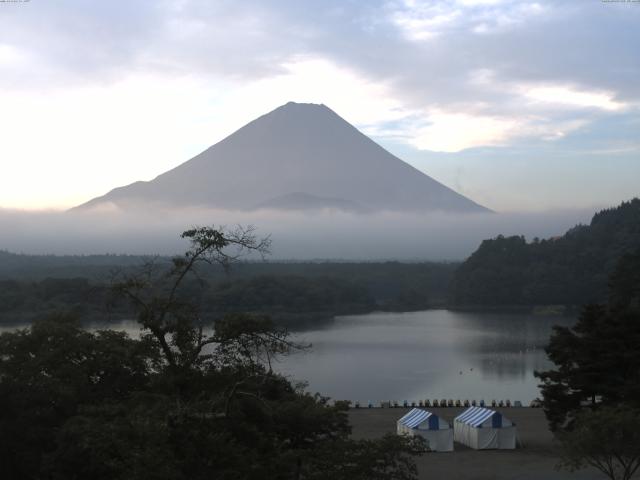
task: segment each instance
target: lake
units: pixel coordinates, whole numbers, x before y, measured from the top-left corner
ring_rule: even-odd
[[[544,349],[554,324],[571,325],[575,319],[521,314],[492,314],[429,310],[409,313],[377,313],[336,317],[335,322],[328,327],[297,334],[295,339],[312,343],[314,348],[309,352],[294,355],[279,362],[277,369],[293,379],[308,380],[310,391],[317,391],[336,399],[358,400],[363,404],[369,401],[418,401],[422,399],[452,399],[519,400],[527,403],[540,395],[533,371],[550,368]]]
[[[540,395],[533,372],[551,367],[544,351],[554,324],[571,325],[575,320],[561,317],[520,314],[497,314],[428,310],[408,313],[376,313],[335,317],[335,321],[320,328],[294,334],[294,340],[312,343],[312,350],[280,359],[273,367],[293,380],[308,381],[310,390],[337,399],[358,400],[364,405],[368,402],[438,399],[517,400],[527,404]],[[125,330],[134,337],[139,334],[137,322],[129,321],[97,327]]]

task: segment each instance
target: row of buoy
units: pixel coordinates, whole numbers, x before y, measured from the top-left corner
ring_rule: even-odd
[[[384,401],[379,403],[381,408],[390,408],[440,407],[476,407],[474,406],[485,407],[489,406],[496,408],[523,407],[522,402],[518,401],[511,402],[509,399],[505,400],[493,400],[487,404],[482,398],[479,402],[466,400],[462,401],[458,399],[454,401],[453,399],[426,399],[415,402],[410,402],[406,400],[400,404],[398,401]],[[530,407],[539,407],[538,403],[534,399],[531,403]],[[354,408],[363,408],[358,400],[354,404]],[[367,408],[374,408],[374,403],[370,401],[367,404]]]

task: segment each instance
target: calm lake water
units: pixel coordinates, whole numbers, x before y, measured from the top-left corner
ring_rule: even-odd
[[[574,319],[517,314],[496,314],[464,313],[441,310],[431,310],[409,313],[377,313],[338,317],[333,324],[325,328],[297,334],[296,339],[314,344],[311,352],[294,355],[279,362],[278,369],[293,379],[308,380],[310,391],[318,391],[333,398],[377,402],[386,400],[411,401],[435,398],[517,400],[527,403],[540,395],[533,372],[550,367],[544,351],[554,324],[571,325]]]
[[[551,367],[544,351],[553,325],[572,325],[574,319],[517,314],[492,314],[429,310],[409,313],[376,313],[336,317],[335,321],[318,329],[294,334],[295,341],[312,343],[312,350],[280,359],[273,367],[294,381],[308,381],[310,390],[337,399],[359,400],[363,404],[369,402],[433,399],[519,400],[527,403],[540,395],[533,372]],[[134,321],[111,324],[105,327],[128,331],[131,336],[139,335],[139,327]]]

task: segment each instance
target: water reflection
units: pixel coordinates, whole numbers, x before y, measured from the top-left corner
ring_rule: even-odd
[[[281,359],[275,368],[295,380],[309,381],[309,389],[337,399],[368,401],[437,399],[507,399],[528,402],[539,395],[537,384],[532,372],[550,367],[544,351],[553,325],[571,325],[574,319],[516,314],[487,314],[431,310],[411,313],[377,313],[339,317],[332,323],[317,329],[296,334],[296,340],[313,343],[312,351]],[[92,326],[90,330],[109,328],[126,331],[133,337],[139,337],[140,327],[135,321],[126,321]]]
[[[295,379],[308,379],[311,390],[316,390],[335,398],[368,401],[440,398],[481,399],[509,399],[527,402],[539,395],[533,371],[550,367],[544,351],[553,324],[572,324],[572,319],[515,314],[504,315],[454,312],[441,310],[409,313],[376,313],[365,315],[338,317],[332,326],[300,334],[299,339],[313,343],[312,351],[303,355],[296,355],[281,362],[280,370]]]

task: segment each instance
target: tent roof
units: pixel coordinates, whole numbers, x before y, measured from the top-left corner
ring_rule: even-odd
[[[414,428],[416,427],[433,415],[433,413],[428,411],[414,408],[406,414],[397,421],[410,428]]]
[[[498,412],[485,408],[481,407],[470,407],[461,414],[455,418],[455,421],[461,422],[469,425],[473,427],[477,427],[481,425],[488,419],[494,415]]]

